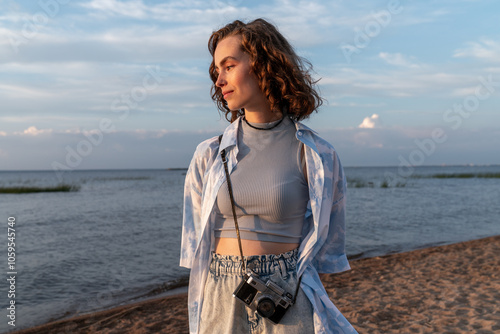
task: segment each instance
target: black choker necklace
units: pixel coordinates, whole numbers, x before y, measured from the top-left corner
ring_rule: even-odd
[[[254,129],[261,130],[270,130],[275,128],[282,122],[285,117],[285,115],[283,115],[283,116],[277,123],[272,126],[268,128],[262,128],[251,125],[246,119],[245,117],[243,118],[248,126],[249,126]]]

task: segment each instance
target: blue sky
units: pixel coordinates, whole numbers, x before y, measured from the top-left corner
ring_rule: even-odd
[[[209,96],[210,82],[207,69],[210,62],[207,41],[212,31],[235,19],[249,20],[262,16],[275,23],[296,48],[298,53],[312,62],[322,95],[328,100],[306,123],[335,146],[345,166],[364,166],[460,164],[500,164],[500,158],[500,2],[491,0],[419,1],[398,0],[384,1],[244,1],[240,0],[178,1],[57,0],[15,1],[0,0],[0,170],[142,168],[187,167],[197,143],[221,132],[227,124],[217,111]]]

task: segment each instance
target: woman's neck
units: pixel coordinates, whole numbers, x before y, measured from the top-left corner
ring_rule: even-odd
[[[282,113],[274,113],[270,110],[265,112],[251,111],[249,111],[245,110],[245,118],[248,122],[255,123],[268,123],[279,120],[283,117]]]

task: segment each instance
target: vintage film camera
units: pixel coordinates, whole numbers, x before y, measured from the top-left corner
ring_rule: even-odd
[[[293,296],[287,292],[270,280],[266,282],[260,280],[256,274],[252,272],[248,272],[244,277],[242,281],[233,293],[233,297],[237,298],[244,303],[251,309],[258,312],[262,317],[267,318],[274,323],[278,324],[290,306],[293,305]]]

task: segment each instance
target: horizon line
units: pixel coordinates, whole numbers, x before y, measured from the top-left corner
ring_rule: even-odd
[[[63,172],[84,171],[122,171],[157,170],[173,171],[180,170],[188,170],[188,167],[167,167],[163,168],[106,168],[84,169],[74,169]],[[482,164],[468,163],[466,164],[440,164],[418,165],[403,166],[406,167],[418,168],[421,167],[475,167],[479,166],[483,167],[496,166],[500,166],[500,163],[490,163]],[[0,169],[0,172],[58,172],[51,169],[17,169],[19,170],[6,169],[4,170]],[[396,165],[374,165],[370,166],[344,166],[344,168],[397,168],[402,166]]]

